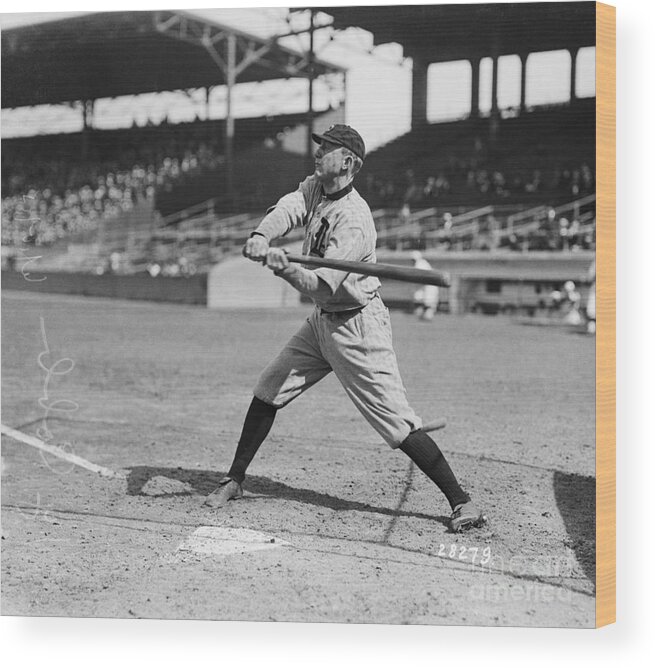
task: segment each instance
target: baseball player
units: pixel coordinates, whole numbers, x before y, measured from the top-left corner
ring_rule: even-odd
[[[564,287],[564,304],[565,314],[563,319],[567,324],[576,325],[580,324],[582,320],[580,312],[581,295],[577,290],[574,282],[570,280],[565,282]]]
[[[349,397],[363,416],[391,447],[402,450],[442,491],[451,506],[450,528],[455,532],[484,523],[485,518],[460,485],[440,449],[428,434],[422,430],[422,423],[408,403],[393,348],[389,313],[378,293],[380,284],[377,278],[324,268],[312,270],[289,262],[283,249],[269,247],[269,242],[284,235],[297,226],[305,226],[303,253],[321,257],[370,262],[376,262],[376,230],[369,206],[353,188],[352,181],[365,159],[365,145],[358,132],[346,125],[334,125],[322,135],[312,134],[313,140],[320,145],[315,154],[315,172],[301,183],[296,191],[283,196],[267,214],[244,246],[243,255],[256,262],[264,262],[271,271],[314,301],[315,308],[277,357],[265,368],[256,385],[231,468],[216,490],[206,498],[205,505],[222,508],[229,500],[240,498],[247,468],[272,427],[277,412],[328,374],[334,372]]]
[[[439,301],[439,288],[434,285],[424,285],[415,291],[413,298],[415,308],[414,313],[419,319],[427,321],[432,321],[437,310]],[[433,269],[430,264],[422,255],[419,251],[412,251],[412,257],[415,268],[427,270]]]
[[[591,282],[588,298],[585,311],[586,311],[587,323],[587,332],[590,334],[596,334],[596,263],[594,258],[588,270],[588,277]]]

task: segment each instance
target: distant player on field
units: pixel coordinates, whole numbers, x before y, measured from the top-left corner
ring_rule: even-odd
[[[451,506],[450,528],[455,531],[482,524],[485,518],[460,485],[439,447],[422,428],[422,422],[408,403],[393,348],[389,313],[378,292],[378,278],[325,268],[312,270],[290,263],[283,249],[269,248],[269,242],[300,226],[306,228],[302,253],[328,258],[376,263],[376,231],[369,206],[353,188],[352,181],[365,159],[365,145],[359,133],[347,125],[334,125],[322,135],[311,135],[320,146],[315,155],[315,171],[300,184],[297,190],[282,197],[268,213],[246,243],[242,254],[256,262],[264,262],[269,269],[314,301],[315,309],[277,357],[266,367],[258,381],[229,473],[204,503],[217,508],[243,495],[241,487],[247,468],[272,427],[277,412],[331,372],[335,374],[349,397],[363,416],[391,447],[401,449],[442,491]]]
[[[438,308],[439,298],[439,288],[434,285],[424,285],[415,291],[413,298],[414,304],[414,314],[420,319],[427,321],[432,321]],[[430,264],[422,255],[419,251],[412,251],[412,257],[415,268],[427,270],[433,269]]]
[[[596,334],[596,264],[595,259],[590,266],[588,272],[588,277],[591,282],[588,298],[585,311],[586,311],[587,323],[587,332],[590,334]]]

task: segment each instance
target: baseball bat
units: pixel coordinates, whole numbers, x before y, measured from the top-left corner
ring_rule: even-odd
[[[435,421],[428,422],[423,425],[423,431],[428,432],[439,430],[445,428],[446,424],[446,419],[433,420]]]
[[[318,267],[325,267],[364,275],[368,275],[400,281],[421,284],[433,285],[444,287],[450,287],[450,277],[448,273],[403,266],[366,262],[333,259],[287,253],[288,261]]]

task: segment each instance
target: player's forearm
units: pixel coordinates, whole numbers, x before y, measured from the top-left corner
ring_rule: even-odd
[[[265,237],[269,242],[282,236],[288,232],[291,226],[288,217],[283,210],[277,209],[273,209],[267,214],[256,229],[255,233]]]
[[[316,275],[314,271],[308,270],[293,264],[280,271],[276,271],[275,274],[281,277],[299,291],[304,294],[313,299],[320,300],[324,300],[332,296],[332,291],[329,285]]]
[[[306,207],[304,197],[300,191],[296,191],[282,197],[275,206],[268,210],[267,214],[256,229],[257,233],[265,237],[269,242],[284,235],[295,227],[301,225],[306,211]]]

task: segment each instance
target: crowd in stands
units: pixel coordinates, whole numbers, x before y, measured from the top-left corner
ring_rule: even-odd
[[[464,197],[473,195],[490,202],[501,202],[518,196],[538,194],[573,199],[595,192],[595,180],[593,171],[587,163],[559,169],[546,173],[539,169],[509,175],[499,169],[474,167],[461,161],[449,170],[442,170],[426,177],[418,177],[412,169],[408,169],[400,178],[381,178],[370,172],[366,174],[363,190],[367,198],[379,206],[408,204],[413,208],[435,206],[443,202],[453,201],[453,195]]]
[[[550,208],[545,218],[539,220],[537,229],[522,234],[518,233],[511,233],[507,235],[506,245],[512,250],[572,251],[589,250],[595,250],[595,218],[591,223],[583,225],[576,216],[572,216],[570,221],[566,216],[557,216],[555,209]]]
[[[463,206],[471,204],[501,204],[505,202],[537,203],[570,201],[595,190],[595,109],[593,99],[558,108],[537,110],[501,120],[496,126],[486,118],[469,119],[464,121],[429,124],[417,127],[370,154],[362,170],[358,187],[374,207],[384,208],[409,204],[413,210],[421,206]]]
[[[215,169],[221,159],[207,142],[198,142],[185,146],[177,146],[176,141],[152,146],[128,146],[111,158],[78,160],[70,158],[49,156],[42,159],[3,149],[2,243],[9,245],[17,245],[24,242],[48,246],[59,239],[96,229],[101,219],[110,220],[133,208],[140,198],[153,199],[157,188],[168,188],[201,168]]]
[[[89,130],[73,134],[46,135],[2,140],[2,243],[18,245],[26,240],[40,244],[50,244],[59,239],[96,229],[101,219],[113,219],[132,208],[140,198],[154,199],[156,193],[164,198],[179,185],[194,194],[193,184],[201,173],[209,176],[210,187],[206,199],[216,196],[216,174],[222,171],[225,153],[223,120],[197,121],[172,125],[166,119],[160,124],[114,130]],[[302,122],[304,114],[283,115],[236,119],[235,149],[241,151],[252,146],[269,145],[284,129]],[[185,201],[178,208],[184,208],[196,202]]]
[[[427,249],[449,251],[495,251],[499,250],[520,251],[568,251],[595,250],[595,205],[592,201],[587,206],[583,216],[576,215],[571,211],[567,212],[568,218],[564,215],[558,215],[557,210],[551,207],[540,209],[532,218],[522,220],[520,225],[511,226],[507,217],[491,213],[463,224],[457,224],[452,214],[446,211],[436,219],[432,217],[418,224],[411,224],[411,214],[407,205],[401,209],[398,226],[385,231],[379,239],[383,246],[391,250],[409,250],[422,251]]]
[[[2,140],[2,244],[18,246],[24,243],[45,245],[96,230],[101,222],[117,220],[142,200],[152,200],[163,216],[167,205],[173,213],[218,194],[217,175],[224,171],[223,131],[218,121],[159,126]],[[486,125],[436,124],[400,138],[370,155],[355,185],[372,207],[399,211],[398,222],[409,220],[410,212],[432,207],[443,211],[487,205],[552,202],[556,206],[595,192],[592,134],[586,131],[591,116],[584,111],[576,123],[565,122],[554,112],[506,121],[506,133],[496,144],[480,138]],[[243,186],[224,199],[231,212],[263,210],[300,179],[304,156],[283,152],[271,138],[282,128],[303,118],[238,119],[237,136],[247,150],[239,151],[232,181]],[[509,248],[517,250],[571,250],[592,248],[596,240],[588,222],[553,214],[531,226],[527,232],[505,230],[492,216],[467,235],[461,235],[444,220],[438,242],[445,248]],[[419,250],[423,242],[420,236],[409,240]],[[580,135],[563,136],[562,127]]]

